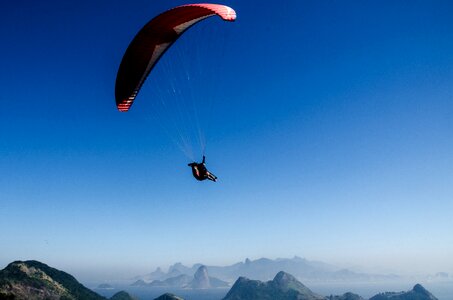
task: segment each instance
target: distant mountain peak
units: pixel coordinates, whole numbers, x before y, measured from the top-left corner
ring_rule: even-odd
[[[198,276],[198,274],[207,274],[207,267],[203,265],[202,265],[200,266],[199,266],[195,274],[195,276]]]
[[[168,271],[169,273],[174,270],[179,270],[181,268],[185,268],[185,266],[180,262],[178,262],[174,264],[169,267],[169,271]]]
[[[206,266],[202,265],[197,270],[194,275],[194,278],[191,285],[192,285],[193,288],[204,289],[210,288],[211,284],[210,285],[210,280]]]
[[[149,275],[155,276],[153,277],[157,277],[165,275],[165,274],[161,268],[159,267],[157,267],[155,271],[154,271]]]
[[[131,286],[145,286],[148,284],[143,280],[140,279],[131,284]]]

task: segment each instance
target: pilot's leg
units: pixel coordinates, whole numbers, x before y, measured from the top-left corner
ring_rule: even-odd
[[[217,181],[217,177],[216,176],[209,172],[207,172],[208,179],[215,182]]]

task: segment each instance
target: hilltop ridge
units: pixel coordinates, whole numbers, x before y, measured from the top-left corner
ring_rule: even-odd
[[[56,299],[73,300],[83,299],[84,300],[106,300],[107,298],[103,297],[79,283],[73,276],[65,272],[58,270],[38,261],[32,260],[27,261],[17,261],[10,263],[7,267],[0,271],[0,299],[22,299],[33,300],[48,299],[52,300]],[[116,300],[131,300],[133,299],[127,292],[119,292],[109,299]]]

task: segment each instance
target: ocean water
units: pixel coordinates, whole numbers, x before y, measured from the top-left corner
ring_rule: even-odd
[[[412,289],[416,282],[380,282],[378,283],[306,283],[305,285],[310,288],[313,292],[326,296],[331,295],[339,295],[348,292],[353,292],[367,299],[381,292],[390,291],[392,292],[405,291]],[[120,290],[124,290],[141,300],[152,300],[165,293],[169,292],[188,300],[221,300],[227,293],[229,289],[225,288],[202,290],[176,289],[170,288],[157,288],[141,287],[119,286],[114,289],[92,289],[105,297],[110,297]],[[448,282],[418,282],[421,284],[436,297],[440,300],[453,300],[453,281]]]

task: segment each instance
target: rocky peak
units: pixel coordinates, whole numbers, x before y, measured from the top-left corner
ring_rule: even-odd
[[[413,287],[413,291],[419,294],[427,295],[431,295],[430,294],[421,284],[417,284]]]
[[[201,289],[208,288],[212,285],[210,285],[210,280],[208,274],[207,268],[206,267],[202,265],[197,270],[194,275],[194,279],[192,283],[192,287],[195,288],[199,288]]]
[[[257,280],[251,280],[241,276],[235,283],[223,300],[239,300],[243,299],[252,300],[286,300],[290,299],[313,300],[327,300],[323,297],[313,293],[293,276],[287,273],[281,271],[276,275],[272,281],[264,282]]]
[[[279,286],[283,287],[287,286],[291,283],[297,282],[296,278],[292,276],[292,275],[282,271],[281,271],[274,277],[273,282]]]

